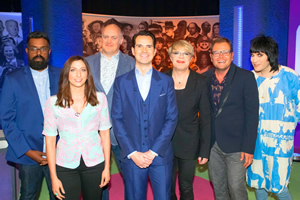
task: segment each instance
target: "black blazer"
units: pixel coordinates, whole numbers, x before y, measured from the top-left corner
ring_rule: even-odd
[[[220,112],[217,114],[214,110],[212,104],[212,98],[211,85],[213,70],[208,71],[204,74],[208,76],[208,85],[210,96],[212,115],[212,146],[216,140],[218,145],[224,153],[245,152],[253,155],[256,141],[259,114],[258,116],[259,105],[257,84],[253,73],[244,69],[238,67],[232,63],[228,72],[226,83],[221,95],[219,106]],[[222,106],[224,100],[228,92],[230,93]]]
[[[210,111],[209,98],[207,89],[206,84],[206,77],[195,72],[190,69],[190,74],[187,81],[186,87],[181,97],[177,103],[178,109],[178,121],[177,125],[172,141],[173,150],[175,156],[184,159],[197,159],[200,155],[200,157],[209,158],[210,147],[211,131],[211,118]],[[172,77],[172,70],[165,73],[168,75]]]

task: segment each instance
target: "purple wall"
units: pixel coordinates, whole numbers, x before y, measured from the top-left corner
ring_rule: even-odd
[[[300,11],[299,13],[300,7],[300,1],[298,0],[290,0],[290,4],[289,23],[289,29],[288,48],[288,66],[291,68],[295,69],[295,50],[296,32],[297,28],[300,24]]]

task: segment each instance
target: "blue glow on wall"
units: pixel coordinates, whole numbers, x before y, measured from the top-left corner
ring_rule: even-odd
[[[234,57],[234,63],[239,67],[243,66],[242,65],[242,55],[243,37],[243,6],[235,6],[234,9],[234,27],[233,32],[234,30],[233,37],[233,50],[235,54]]]

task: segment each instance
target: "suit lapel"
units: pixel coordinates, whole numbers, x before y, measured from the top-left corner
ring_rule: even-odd
[[[154,110],[154,108],[158,99],[160,96],[161,95],[168,95],[165,93],[167,92],[162,90],[162,86],[160,80],[161,80],[157,71],[153,69],[151,83],[150,90],[148,95],[150,98],[150,107],[149,118],[150,118]]]
[[[24,78],[28,87],[29,90],[32,97],[32,102],[33,100],[35,105],[40,105],[39,107],[42,114],[42,110],[38,94],[35,84],[33,79],[32,74],[30,70],[29,66],[25,66],[27,67],[24,67]]]
[[[129,98],[130,104],[131,102],[131,107],[132,107],[137,117],[139,117],[138,106],[138,99],[140,95],[139,90],[137,83],[137,81],[135,75],[135,70],[131,70],[133,71],[130,71],[127,77],[128,84],[126,84],[125,88],[127,92],[126,92]]]
[[[54,86],[55,81],[58,81],[54,78],[56,78],[54,74],[53,68],[50,66],[48,66],[49,81],[50,87],[50,96],[55,95],[55,84]]]
[[[93,68],[93,72],[95,75],[93,76],[95,85],[98,90],[103,92],[105,93],[104,89],[101,83],[101,69],[100,71],[101,65],[101,53],[98,53],[99,56],[95,57]]]
[[[236,68],[232,63],[228,72],[228,74],[226,80],[226,84],[222,92],[220,99],[219,106],[223,104],[221,103],[225,100],[223,99],[228,95],[226,95],[229,91],[230,90],[233,79],[233,76],[235,72]]]

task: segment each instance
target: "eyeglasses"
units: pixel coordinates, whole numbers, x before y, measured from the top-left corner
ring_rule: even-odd
[[[180,56],[187,57],[191,55],[191,54],[186,52],[182,52],[176,51],[177,52],[173,52],[171,53],[175,56]]]
[[[39,48],[35,47],[28,47],[29,52],[32,53],[37,53],[39,50],[41,53],[45,53],[48,52],[50,48],[48,47],[43,47]]]
[[[222,53],[224,57],[225,55],[226,57],[230,55],[231,51],[232,50],[223,50],[221,51],[212,51],[212,55],[215,57],[219,57]]]

